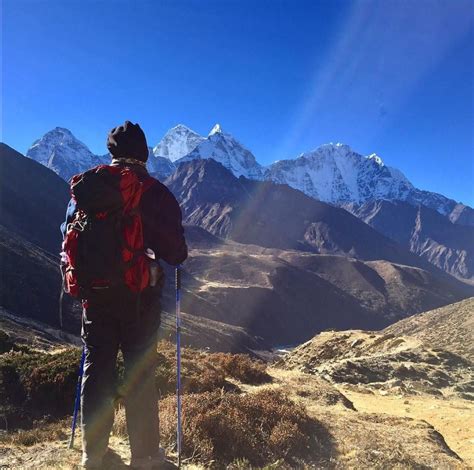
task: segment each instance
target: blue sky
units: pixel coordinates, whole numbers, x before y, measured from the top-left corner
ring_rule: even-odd
[[[246,145],[262,164],[294,156],[328,142],[344,142],[362,154],[378,153],[387,164],[401,169],[415,185],[474,205],[474,58],[474,2],[467,0],[304,1],[300,0],[204,1],[134,1],[2,0],[2,140],[23,153],[33,141],[55,126],[67,127],[96,153],[105,154],[105,135],[110,128],[127,119],[141,123],[151,145],[155,145],[169,128],[181,122],[206,135],[216,122]]]

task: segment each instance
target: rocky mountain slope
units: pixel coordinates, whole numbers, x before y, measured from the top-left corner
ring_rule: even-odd
[[[69,199],[68,185],[52,171],[3,144],[0,144],[0,211],[2,215],[0,227],[0,256],[1,262],[0,305],[15,314],[58,326],[59,322],[59,296],[61,285],[58,256],[61,248],[61,234],[58,226],[64,221],[66,205]],[[65,328],[69,331],[78,331],[79,323],[77,316],[78,308],[66,297],[64,306]]]
[[[303,252],[265,248],[216,239],[199,245],[193,245],[184,267],[183,284],[185,291],[181,306],[186,313],[242,327],[255,336],[259,336],[272,345],[295,344],[308,339],[318,331],[330,328],[338,329],[355,328],[380,328],[404,317],[440,305],[453,302],[468,295],[463,284],[456,281],[448,282],[449,277],[441,278],[432,273],[420,269],[382,261],[365,262],[340,256],[314,254]],[[165,308],[171,310],[173,306],[173,281],[172,272],[168,272],[168,283],[163,301]]]
[[[266,350],[270,347],[260,338],[249,335],[245,329],[227,324],[210,320],[204,318],[182,313],[182,344],[194,348],[222,352],[256,354],[253,352]],[[54,351],[64,347],[75,346],[83,346],[79,335],[80,331],[76,328],[73,334],[57,328],[46,323],[23,316],[13,314],[0,306],[0,339],[5,339],[1,335],[7,334],[9,343],[21,346],[25,346],[40,351]],[[164,311],[161,314],[161,326],[159,332],[160,339],[175,341],[175,314]]]
[[[64,219],[66,206],[69,199],[69,189],[67,184],[53,172],[41,165],[25,157],[13,149],[4,144],[0,144],[0,202],[1,224],[13,233],[23,236],[30,242],[54,254],[58,254],[60,250],[61,237],[59,225]]]
[[[253,244],[269,248],[296,249],[323,254],[337,254],[367,260],[378,260],[382,259],[398,263],[426,268],[430,265],[408,251],[340,208],[315,200],[285,185],[279,185],[269,182],[257,182],[242,178],[237,179],[231,172],[212,159],[207,160],[195,160],[180,164],[175,173],[165,181],[167,185],[175,195],[180,203],[186,223],[201,226],[215,235],[243,243]]]
[[[396,241],[407,248],[412,252],[424,258],[436,266],[454,275],[471,280],[474,276],[474,226],[455,224],[434,210],[422,205],[415,206],[402,201],[375,200],[360,205],[352,203],[342,206],[379,232]]]
[[[30,242],[0,225],[0,257],[1,261],[0,278],[0,306],[19,316],[25,317],[59,327],[59,296],[61,288],[61,276],[59,270],[59,258],[47,252],[38,246]],[[67,331],[78,333],[80,323],[78,315],[80,306],[73,307],[71,300],[65,296],[64,313],[64,324]]]
[[[174,172],[176,168],[174,163],[167,158],[159,156],[153,156],[150,154],[147,164],[147,168],[151,175],[161,181],[163,181],[170,175]]]
[[[397,336],[409,336],[417,339],[426,344],[432,344],[464,357],[474,362],[474,298],[471,297],[456,303],[450,304],[440,308],[422,313],[395,323],[384,330],[385,333]]]
[[[470,400],[474,400],[474,366],[473,359],[474,336],[472,332],[474,321],[474,299],[470,298],[433,311],[417,314],[393,324],[381,332],[355,330],[323,332],[293,350],[282,359],[282,363],[289,369],[296,369],[322,377],[334,383],[363,384],[373,390],[383,390],[389,393],[414,394],[425,393],[448,397],[454,395]]]
[[[55,328],[44,322],[13,314],[0,306],[0,335],[3,345],[3,352],[9,351],[12,347],[19,346],[26,346],[36,351],[54,351],[63,347],[78,346],[82,346],[82,342],[78,334],[71,334],[59,329]]]

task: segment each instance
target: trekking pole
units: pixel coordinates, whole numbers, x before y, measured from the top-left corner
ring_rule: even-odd
[[[176,268],[176,344],[177,352],[176,350],[177,364],[177,439],[178,468],[181,468],[181,446],[182,442],[181,413],[181,346],[180,342],[181,338],[181,314],[180,310],[181,280],[181,267],[179,264]]]
[[[69,449],[72,449],[74,445],[74,441],[76,425],[80,402],[81,388],[82,378],[84,370],[84,367],[86,352],[85,346],[84,345],[81,358],[78,378],[76,388],[76,393],[75,400],[73,417],[71,429],[71,435],[69,443]]]

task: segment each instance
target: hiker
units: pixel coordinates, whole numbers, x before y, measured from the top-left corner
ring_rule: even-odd
[[[67,291],[81,299],[83,308],[81,336],[85,346],[85,361],[81,392],[81,424],[83,453],[82,464],[85,469],[99,469],[107,449],[114,416],[114,400],[117,395],[115,384],[115,369],[118,352],[122,351],[124,363],[124,381],[119,394],[124,402],[131,453],[131,467],[138,469],[158,469],[164,461],[164,452],[159,446],[158,400],[154,374],[156,363],[157,334],[160,323],[160,297],[164,277],[158,259],[175,266],[188,258],[180,208],[174,196],[163,184],[149,175],[146,166],[149,151],[144,133],[139,125],[127,121],[108,133],[107,144],[112,160],[110,166],[101,166],[71,178],[71,191],[73,196],[67,208],[66,221],[61,227],[65,238],[63,245],[63,274]]]

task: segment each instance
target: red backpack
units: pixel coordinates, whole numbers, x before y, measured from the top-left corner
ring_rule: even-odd
[[[113,287],[127,287],[131,292],[139,293],[149,284],[149,266],[144,250],[142,219],[140,212],[140,203],[143,192],[153,184],[154,179],[149,177],[142,182],[131,168],[102,165],[75,176],[71,179],[71,195],[76,204],[76,210],[72,221],[68,224],[62,246],[61,261],[64,285],[64,291],[75,297],[86,298],[92,292]]]

